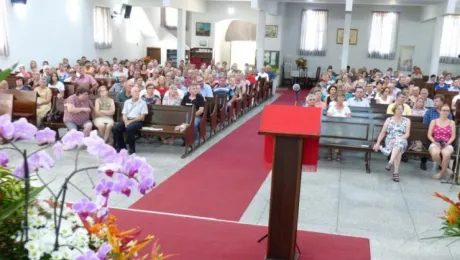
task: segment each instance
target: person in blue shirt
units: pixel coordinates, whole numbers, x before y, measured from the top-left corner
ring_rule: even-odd
[[[445,81],[444,77],[439,77],[438,82],[434,84],[435,91],[436,90],[448,90],[450,86],[449,85],[445,83]]]
[[[24,91],[28,91],[29,89],[24,83],[24,78],[20,77],[16,78],[16,85],[14,89]]]
[[[214,92],[216,95],[219,94],[225,94],[229,95],[230,88],[229,87],[227,84],[227,79],[224,77],[220,77],[219,80],[218,85],[214,88]]]
[[[200,94],[204,97],[214,97],[214,95],[212,89],[208,84],[204,83],[203,78],[202,76],[197,76],[197,82],[200,87]]]
[[[423,123],[426,124],[430,124],[432,120],[438,119],[440,117],[440,113],[443,105],[445,101],[445,97],[441,94],[436,94],[433,100],[433,108],[427,110],[423,118]],[[422,156],[421,161],[420,168],[423,170],[427,170],[426,163],[428,158]],[[449,113],[448,118],[452,120],[452,115],[453,114]]]
[[[275,73],[272,70],[271,66],[267,65],[266,68],[266,73],[268,74],[269,80],[270,81],[274,80],[276,77]]]

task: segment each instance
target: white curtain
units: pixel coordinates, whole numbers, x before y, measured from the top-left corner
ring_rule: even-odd
[[[328,11],[324,10],[304,10],[302,16],[301,32],[300,43],[300,55],[319,56],[325,56],[326,52],[326,45],[327,25]]]
[[[103,49],[112,48],[112,21],[110,12],[110,8],[96,6],[94,9],[94,40],[96,48]]]
[[[371,31],[369,40],[368,53],[368,58],[391,59],[389,60],[395,59],[396,53],[396,44],[399,18],[399,14],[390,12],[372,12],[372,18]]]
[[[163,23],[166,28],[171,29],[176,29],[178,25],[178,10],[174,8],[169,7],[165,7],[164,10],[164,16],[163,14],[164,19]]]
[[[254,60],[255,62],[256,56],[256,42],[254,41],[231,41],[231,53],[230,64],[237,64],[239,69],[242,70],[244,69],[244,65],[247,63],[252,64]]]
[[[7,27],[6,0],[0,0],[0,56],[8,56],[9,54],[8,46]]]
[[[457,56],[460,55],[460,15],[449,15],[444,17],[442,35],[441,39],[440,56],[440,62],[447,63],[460,63],[460,59]]]

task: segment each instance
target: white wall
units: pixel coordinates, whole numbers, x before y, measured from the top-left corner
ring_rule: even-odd
[[[7,16],[10,53],[10,57],[0,57],[0,68],[7,67],[18,61],[28,66],[30,60],[36,60],[40,65],[44,59],[55,65],[65,57],[69,58],[72,63],[84,55],[88,58],[102,57],[110,60],[114,57],[131,59],[140,57],[144,55],[145,49],[143,38],[139,30],[130,25],[132,21],[123,19],[118,26],[114,24],[113,39],[113,45],[111,49],[99,50],[94,47],[93,36],[93,9],[94,5],[113,7],[113,3],[120,3],[116,0],[29,0],[26,5],[16,5],[12,7],[8,0],[7,7]],[[129,32],[129,39],[125,36]]]
[[[410,45],[415,46],[414,64],[419,66],[423,72],[429,73],[432,45],[431,35],[434,30],[434,20],[424,22],[420,22],[422,15],[422,7],[396,6],[383,6],[353,5],[351,29],[358,29],[358,41],[357,45],[349,45],[349,59],[348,64],[352,67],[356,67],[367,66],[367,68],[375,67],[385,70],[389,67],[397,69],[397,60],[400,45]],[[309,71],[311,73],[315,72],[318,66],[322,67],[323,72],[328,65],[332,65],[335,70],[339,70],[341,62],[341,51],[342,45],[336,44],[336,30],[344,27],[345,6],[337,4],[324,5],[314,4],[286,3],[284,15],[283,28],[282,53],[283,57],[290,54],[294,60],[299,57],[298,53],[300,37],[300,26],[301,16],[303,9],[329,9],[328,20],[327,49],[326,56],[320,57],[308,56],[307,59]],[[399,28],[397,42],[397,54],[395,60],[371,59],[367,57],[368,40],[370,31],[372,11],[390,11],[399,12],[400,18]],[[440,70],[447,69],[455,74],[460,74],[460,65],[454,65],[440,64]]]
[[[245,20],[257,24],[258,20],[258,11],[251,8],[250,2],[232,2],[221,1],[217,2],[208,2],[207,7],[207,13],[191,13],[190,25],[191,33],[191,48],[199,47],[199,41],[204,40],[208,41],[208,47],[212,49],[215,45],[214,41],[216,30],[216,23],[223,20]],[[265,50],[280,50],[281,44],[281,16],[274,16],[267,13],[266,20],[266,25],[278,25],[278,38],[265,38]],[[196,22],[207,22],[211,23],[211,35],[208,37],[196,36]],[[234,8],[234,14],[230,15],[228,12],[229,7]]]

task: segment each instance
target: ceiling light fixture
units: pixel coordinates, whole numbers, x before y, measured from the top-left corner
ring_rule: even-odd
[[[228,13],[231,15],[233,15],[235,11],[233,7],[229,7],[228,9]]]

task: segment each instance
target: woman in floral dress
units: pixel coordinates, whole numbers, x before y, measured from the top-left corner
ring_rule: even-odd
[[[408,144],[407,139],[409,139],[411,122],[410,119],[406,118],[402,116],[404,109],[403,105],[399,104],[396,104],[393,109],[394,116],[387,118],[381,131],[379,135],[376,143],[373,148],[375,152],[380,151],[387,156],[391,154],[390,159],[385,168],[389,172],[393,166],[394,169],[392,181],[399,182],[399,168],[401,160],[402,155],[407,148]],[[385,147],[381,146],[381,142],[385,136]]]

